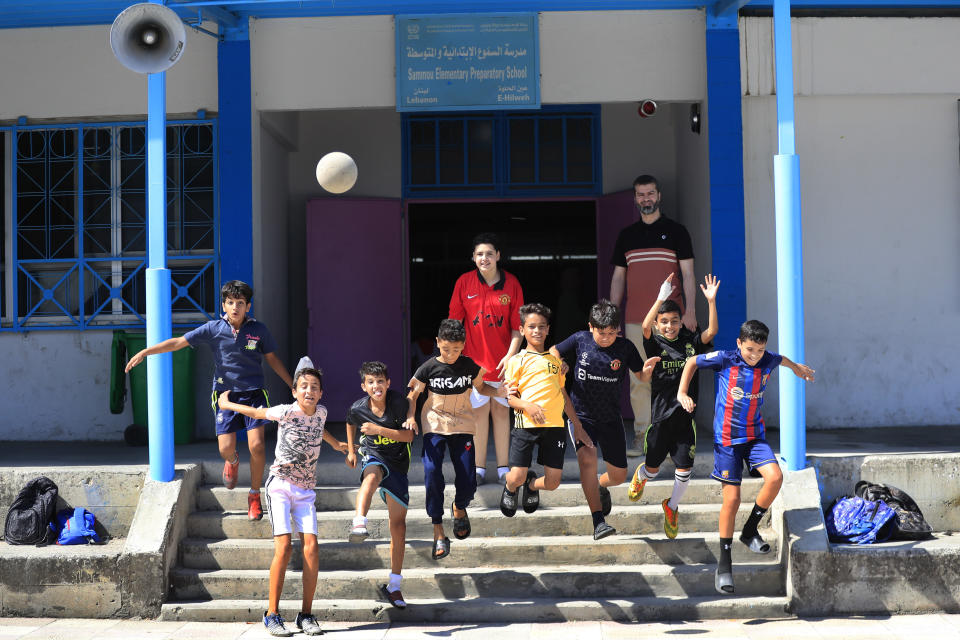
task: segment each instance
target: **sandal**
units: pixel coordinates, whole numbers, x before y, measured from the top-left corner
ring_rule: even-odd
[[[400,609],[405,609],[407,606],[399,589],[393,592],[389,591],[386,584],[381,584],[379,588],[380,594],[387,599],[393,607]]]
[[[526,513],[531,514],[535,512],[539,506],[539,491],[535,491],[529,488],[529,482],[539,476],[532,470],[528,470],[526,478],[520,488],[518,494],[520,503],[523,509]]]
[[[432,557],[435,561],[441,559],[449,555],[450,551],[450,542],[449,538],[445,536],[444,538],[434,540],[434,547],[432,551]]]
[[[752,552],[760,554],[766,554],[770,552],[771,548],[769,544],[765,542],[759,534],[757,534],[751,537],[747,537],[741,536],[740,539]]]
[[[470,536],[472,530],[469,519],[464,508],[464,517],[456,517],[454,514],[454,505],[451,505],[451,515],[453,519],[453,533],[456,538],[462,540]]]
[[[721,573],[718,568],[715,573],[715,588],[717,592],[723,595],[732,595],[735,591],[734,582],[732,573],[728,572]]]

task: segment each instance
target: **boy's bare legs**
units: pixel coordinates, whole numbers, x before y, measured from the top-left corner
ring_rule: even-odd
[[[509,472],[505,475],[505,483],[506,489],[512,493],[516,492],[519,487],[525,480],[527,476],[528,467],[511,467]]]
[[[291,534],[281,534],[274,537],[275,553],[270,567],[269,578],[268,611],[270,615],[279,613],[279,602],[285,578],[285,572],[291,556]],[[304,553],[305,558],[304,563],[305,569],[304,574],[306,574],[306,553]]]
[[[265,454],[264,427],[261,426],[247,430],[248,447],[250,452],[251,491],[255,492],[259,491],[262,483],[265,464]]]
[[[735,484],[722,483],[722,504],[719,519],[719,532],[720,538],[732,538],[734,529],[736,516],[740,505],[740,486]]]
[[[235,433],[227,433],[217,435],[219,452],[222,459],[226,462],[233,462],[237,460],[236,435]]]
[[[365,517],[370,509],[372,498],[380,484],[383,475],[382,470],[379,465],[370,465],[364,472],[360,488],[357,495],[356,508],[356,516]]]
[[[762,477],[764,482],[756,498],[756,505],[764,509],[768,509],[778,494],[783,482],[783,475],[778,464],[774,463],[770,463],[757,468]]]
[[[562,477],[562,469],[548,467],[544,467],[544,475],[533,480],[529,486],[530,490],[535,491],[545,490],[550,491],[554,490],[559,487]]]
[[[491,400],[482,406],[473,409],[476,427],[475,431],[474,440],[476,467],[478,471],[486,468],[490,426],[490,406],[496,403]]]
[[[303,544],[303,569],[302,573],[303,593],[301,612],[305,614],[312,614],[312,605],[318,580],[319,562],[319,549],[316,535],[300,533],[300,537]],[[273,594],[272,589],[272,566],[271,569],[271,598]],[[276,597],[279,599],[279,589]],[[282,588],[282,575],[281,577],[281,590]]]
[[[510,424],[509,407],[501,404],[492,398],[489,403],[493,430],[497,465],[498,469],[504,467],[508,467],[510,436]]]
[[[597,476],[598,461],[596,450],[585,447],[583,447],[577,451],[577,457],[580,473],[581,486],[589,508],[592,514],[601,510],[601,501],[599,491],[600,482]]]
[[[405,549],[406,517],[407,509],[388,495],[387,503],[388,511],[390,534],[391,573],[399,575],[402,571]]]

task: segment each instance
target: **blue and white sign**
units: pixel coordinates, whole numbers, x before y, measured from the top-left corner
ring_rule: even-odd
[[[540,108],[538,25],[536,12],[510,14],[463,14],[408,16],[396,16],[397,70],[397,111],[466,110]]]

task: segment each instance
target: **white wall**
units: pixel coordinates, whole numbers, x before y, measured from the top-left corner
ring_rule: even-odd
[[[114,57],[109,41],[109,25],[96,26],[20,29],[3,29],[0,43],[0,120],[13,120],[24,115],[31,119],[60,118],[78,119],[94,116],[130,116],[145,117],[147,110],[147,76],[126,69]],[[167,109],[169,114],[191,114],[200,109],[217,111],[217,45],[215,39],[188,29],[185,50],[182,58],[167,74]]]
[[[660,180],[665,202],[672,208],[676,206],[676,152],[674,138],[674,123],[672,111],[663,105],[653,118],[640,118],[637,112],[638,101],[606,104],[601,105],[601,136],[603,193],[611,193],[631,189],[633,180],[640,174],[653,174]]]
[[[807,424],[812,427],[943,425],[960,423],[960,398],[955,391],[960,345],[953,337],[960,331],[960,173],[958,169],[958,74],[946,54],[956,58],[958,19],[794,19],[796,48],[807,94],[796,101],[797,144],[802,192],[806,361],[817,370],[818,382],[807,386]],[[773,330],[772,348],[776,348],[776,306],[772,158],[777,149],[775,97],[751,94],[744,97],[744,146],[747,237],[748,315],[764,320]],[[771,85],[756,57],[746,70],[745,90],[769,94]],[[757,49],[762,18],[741,21],[747,52]],[[777,423],[775,383],[767,392],[768,420]],[[878,59],[863,58],[863,49],[877,51]],[[819,51],[833,52],[830,65]]]

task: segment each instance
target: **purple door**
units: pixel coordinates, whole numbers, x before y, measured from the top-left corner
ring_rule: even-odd
[[[324,374],[324,390],[322,404],[328,408],[328,420],[343,421],[351,403],[362,396],[358,371],[362,361],[379,360],[386,364],[391,374],[391,388],[404,391],[406,370],[402,367],[404,348],[404,292],[406,284],[403,260],[405,231],[400,202],[396,200],[376,199],[320,198],[307,202],[307,257],[308,335],[309,355]]]

